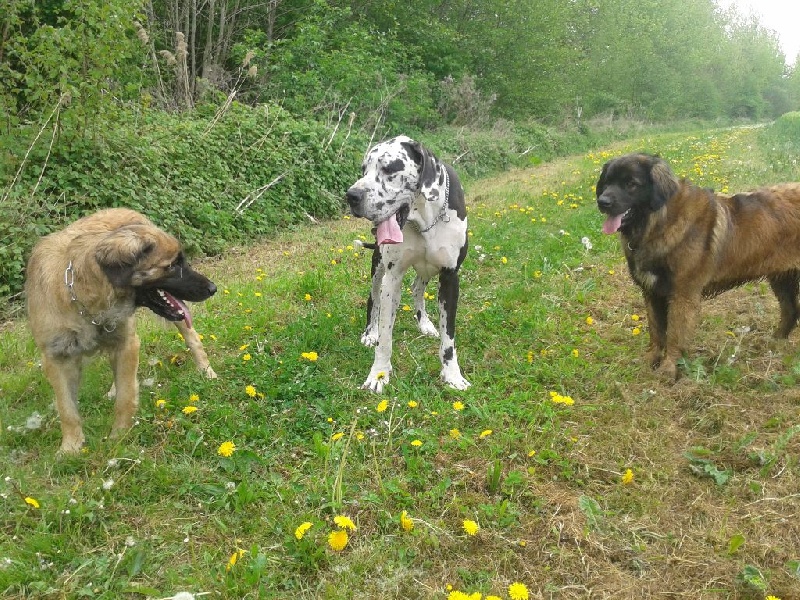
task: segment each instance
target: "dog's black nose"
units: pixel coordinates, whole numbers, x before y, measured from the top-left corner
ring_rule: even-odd
[[[597,203],[598,207],[601,211],[606,211],[611,208],[612,200],[608,197],[604,195],[600,195],[597,199]]]
[[[217,291],[217,287],[214,283],[209,281],[208,289],[209,295],[209,296],[213,296]]]
[[[363,200],[366,192],[362,189],[357,189],[351,188],[346,192],[346,197],[348,204],[352,207],[358,206]]]

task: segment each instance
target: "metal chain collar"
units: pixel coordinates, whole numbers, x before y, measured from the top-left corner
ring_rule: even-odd
[[[449,222],[449,218],[445,215],[449,207],[449,175],[445,166],[443,166],[445,177],[445,185],[444,202],[439,213],[431,224],[426,229],[420,229],[420,233],[424,233],[432,229],[440,220],[443,222]]]
[[[107,333],[113,332],[117,327],[117,322],[108,323],[104,323],[97,317],[92,317],[88,312],[86,308],[78,299],[74,290],[74,268],[71,260],[65,270],[64,281],[70,296],[71,301],[77,305],[79,315],[90,320],[91,324],[98,326],[102,326]]]

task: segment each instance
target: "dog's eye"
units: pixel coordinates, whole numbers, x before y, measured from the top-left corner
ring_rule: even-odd
[[[628,190],[629,189],[636,189],[639,185],[639,183],[635,180],[629,180],[627,183]]]

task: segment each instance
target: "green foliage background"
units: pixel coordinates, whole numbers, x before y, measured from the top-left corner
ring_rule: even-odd
[[[699,118],[706,122],[763,121],[800,108],[800,74],[787,64],[774,35],[751,18],[722,10],[711,0],[471,1],[395,0],[283,0],[267,3],[239,0],[199,3],[182,0],[88,2],[84,0],[1,0],[0,13],[0,299],[20,293],[26,257],[36,238],[86,213],[108,206],[128,206],[141,210],[181,237],[191,252],[212,254],[308,218],[329,217],[340,212],[343,192],[356,175],[362,153],[372,142],[401,132],[421,139],[469,179],[583,150],[632,132],[630,128]],[[241,214],[235,208],[253,201]]]

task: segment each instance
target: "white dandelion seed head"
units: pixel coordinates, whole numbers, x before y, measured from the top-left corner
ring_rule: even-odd
[[[114,468],[118,466],[118,460],[114,458],[107,460],[107,466],[110,468]]]
[[[103,480],[102,487],[106,491],[111,489],[114,486],[115,482],[113,479],[114,478],[110,478],[106,480]]]
[[[26,430],[37,430],[41,428],[43,419],[41,415],[37,412],[35,412],[27,418],[25,426]]]

